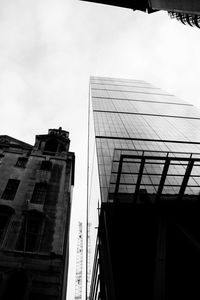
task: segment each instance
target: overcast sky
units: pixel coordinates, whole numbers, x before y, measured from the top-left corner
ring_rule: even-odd
[[[146,80],[155,85],[175,95],[200,107],[199,97],[200,83],[200,29],[185,26],[177,21],[169,18],[166,12],[158,12],[150,15],[126,9],[72,0],[0,0],[0,105],[1,109],[0,126],[0,134],[6,134],[34,145],[34,135],[47,133],[48,128],[57,128],[61,126],[70,132],[71,145],[70,150],[76,153],[76,174],[72,213],[72,224],[71,253],[76,253],[78,220],[84,221],[86,197],[87,113],[89,82],[89,75],[116,77]],[[74,300],[75,266],[75,255],[72,255],[70,266],[70,276],[67,300]]]

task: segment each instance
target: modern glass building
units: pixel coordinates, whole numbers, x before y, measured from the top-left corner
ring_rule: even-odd
[[[199,225],[197,212],[199,208],[200,178],[200,111],[192,105],[142,80],[137,80],[97,77],[91,77],[90,86],[90,97],[91,109],[90,114],[88,202],[88,221],[98,225],[97,240],[90,291],[90,300],[97,299],[124,299],[128,296],[134,298],[139,291],[140,297],[135,299],[162,299],[175,299],[188,293],[191,300],[192,294],[197,292],[196,280],[200,277],[199,270],[197,275],[193,277],[194,266],[200,266],[200,260],[196,251],[199,245],[200,237],[196,230]],[[93,245],[96,237],[95,231],[92,235]],[[182,271],[184,260],[184,271]]]

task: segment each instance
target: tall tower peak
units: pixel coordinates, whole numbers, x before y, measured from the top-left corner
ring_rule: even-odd
[[[53,156],[62,156],[67,154],[68,153],[70,141],[69,136],[69,132],[62,129],[62,126],[57,129],[54,128],[48,129],[48,134],[38,135],[36,137],[36,141],[34,147],[34,152],[38,151],[42,154]]]

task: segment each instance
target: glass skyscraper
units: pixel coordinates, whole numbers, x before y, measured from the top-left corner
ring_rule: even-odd
[[[90,84],[90,119],[88,201],[88,221],[99,225],[101,234],[106,230],[110,231],[111,236],[116,235],[115,231],[118,225],[109,225],[109,214],[106,207],[110,208],[117,204],[121,205],[121,221],[128,218],[130,210],[126,209],[134,206],[134,213],[140,204],[157,205],[157,203],[179,203],[181,208],[183,202],[197,203],[199,198],[200,188],[200,111],[192,105],[142,80],[96,77],[91,77]],[[101,295],[100,299],[121,299],[116,295],[122,295],[120,290],[116,291],[120,281],[122,287],[127,290],[128,279],[123,282],[123,278],[116,277],[114,258],[116,254],[116,243],[110,240],[109,233],[105,236],[111,245],[111,251],[105,255],[111,257],[112,275],[103,279],[103,290],[100,294],[100,286],[96,283],[93,273],[91,287],[91,300],[96,299],[94,295]],[[156,260],[162,251],[154,248],[149,258],[145,264],[150,277],[153,273],[154,279],[148,291],[148,299],[162,299],[163,294],[171,299],[174,287],[168,279],[166,272],[159,263],[152,267],[147,264],[151,260]],[[103,268],[105,273],[105,258],[98,253],[98,245],[94,257],[94,270],[98,271],[101,279],[103,274],[99,270]],[[156,232],[160,230],[164,232],[168,222],[164,225],[156,221],[156,224],[148,235],[155,233],[152,238],[152,243],[158,243],[159,236]],[[160,244],[165,245],[166,238],[169,246],[179,239],[172,229],[172,233],[168,239],[165,234],[160,236]],[[167,264],[169,270],[178,276],[180,270],[176,272],[170,265],[179,259],[170,254],[166,257],[174,262]],[[105,209],[108,219],[106,223],[100,213],[95,222],[96,213]],[[159,286],[158,278],[164,278],[163,281],[167,287],[159,290],[154,286]],[[131,234],[138,236],[138,232],[130,229],[131,223],[125,230]],[[98,254],[104,267],[96,268]],[[141,247],[145,245],[137,240],[139,256],[142,252]],[[124,226],[120,227],[117,245],[121,244],[120,239],[120,232]],[[184,226],[188,228],[188,224],[180,224]],[[140,234],[148,234],[145,230]],[[120,270],[126,273],[122,266]],[[111,216],[115,220],[116,214]],[[170,246],[167,253],[171,253]],[[131,265],[137,263],[132,260]],[[137,273],[140,268],[136,266]],[[96,237],[94,232],[92,238]],[[112,252],[115,247],[115,254]],[[179,248],[181,243],[177,243]],[[140,299],[147,296],[143,295]],[[153,220],[157,220],[156,216]]]
[[[153,155],[170,156],[190,157],[192,152],[195,158],[200,152],[200,111],[192,105],[183,101],[172,95],[143,81],[93,77],[91,79],[91,95],[94,119],[95,134],[99,172],[101,195],[102,202],[112,201],[116,183],[120,155],[144,155],[149,156]],[[173,194],[179,192],[187,162],[179,161],[175,161],[170,164],[162,193],[167,194]],[[158,189],[160,176],[161,177],[164,164],[164,159],[161,164],[149,164],[144,167],[144,172],[141,182],[140,187],[150,193],[156,193]],[[139,168],[139,161],[133,165],[126,160],[123,166],[123,170],[118,192],[125,193],[134,193],[136,185]],[[198,167],[194,167],[185,191],[186,194],[198,194],[200,180]]]

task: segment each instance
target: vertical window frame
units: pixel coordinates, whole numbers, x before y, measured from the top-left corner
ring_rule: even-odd
[[[30,202],[30,203],[37,204],[44,204],[46,199],[47,194],[47,190],[48,186],[46,182],[36,182],[34,188]]]
[[[20,251],[27,252],[40,252],[41,244],[44,231],[45,221],[44,215],[35,211],[29,212],[25,211],[27,212],[24,212],[23,219],[19,235],[15,249]],[[39,224],[38,228],[35,232],[30,230],[33,224],[34,226],[36,223],[36,227]]]
[[[28,158],[26,157],[21,156],[20,158],[19,156],[15,165],[17,167],[22,168],[26,168],[27,162],[28,162]]]
[[[7,185],[6,186],[2,194],[1,199],[6,200],[11,200],[13,201],[17,192],[18,188],[19,188],[20,180],[14,179],[8,179]]]
[[[5,217],[6,219],[2,227],[2,222],[0,225],[0,248],[2,248],[5,240],[6,235],[14,213],[14,210],[8,206],[2,205],[0,207],[0,220],[1,222],[3,218],[1,217]]]
[[[41,162],[40,169],[42,171],[51,171],[52,167],[52,162],[49,160],[44,160]]]

